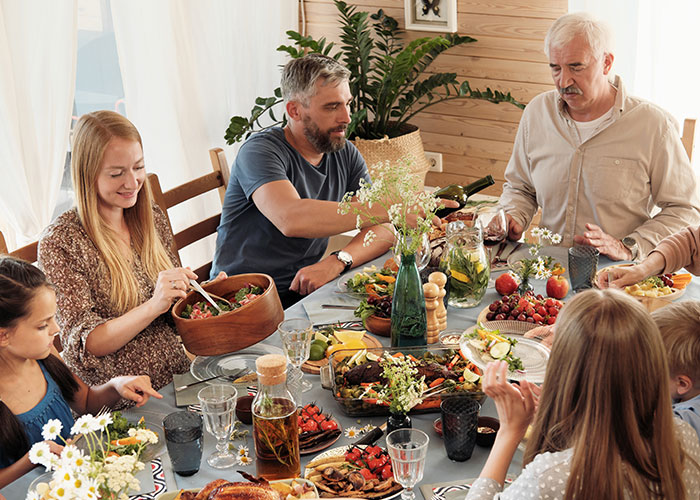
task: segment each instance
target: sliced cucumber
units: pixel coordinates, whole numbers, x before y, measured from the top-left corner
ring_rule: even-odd
[[[491,347],[489,352],[491,356],[495,359],[502,359],[506,357],[510,351],[512,345],[508,342],[498,342]]]
[[[466,367],[463,373],[464,380],[467,382],[476,383],[480,379],[480,375],[477,374],[473,372],[467,368]]]

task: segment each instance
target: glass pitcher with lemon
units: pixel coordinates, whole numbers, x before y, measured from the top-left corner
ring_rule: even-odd
[[[448,278],[448,305],[460,308],[468,308],[477,306],[481,301],[487,289],[490,273],[490,263],[484,246],[482,226],[478,222],[472,225],[459,220],[448,224],[446,231],[447,243],[441,266]]]

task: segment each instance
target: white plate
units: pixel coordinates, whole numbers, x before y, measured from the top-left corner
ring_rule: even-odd
[[[339,292],[351,297],[361,299],[367,297],[367,294],[365,293],[356,292],[348,288],[347,283],[350,277],[346,276],[341,276],[337,281],[337,287]]]
[[[618,267],[630,267],[634,265],[633,263],[624,263],[622,264],[616,264],[605,267],[597,271],[594,280],[594,287],[598,288],[598,279],[600,275],[606,272],[610,269]],[[664,299],[672,301],[680,297],[685,293],[685,289],[679,289],[671,287],[672,293],[665,295],[661,295],[657,297],[648,297],[651,298],[657,298]],[[629,294],[631,296],[635,298],[639,299],[646,298],[639,296]]]
[[[528,322],[508,321],[484,322],[484,326],[490,330],[500,330],[500,334],[514,339],[518,342],[513,348],[514,355],[520,358],[523,364],[524,371],[508,372],[508,378],[512,380],[526,380],[530,382],[539,384],[544,381],[546,367],[551,351],[538,340],[525,338],[522,334],[533,327]],[[471,361],[478,367],[483,370],[489,362],[482,359],[479,349],[471,345],[464,336],[460,343],[460,349],[463,355]],[[465,331],[465,335],[474,331],[478,325],[474,325]]]
[[[292,481],[296,481],[300,483],[304,482],[312,486],[317,498],[318,498],[318,492],[315,486],[311,481],[301,478],[296,478],[292,479],[287,479],[270,481],[271,484],[278,483],[284,483],[291,484]],[[171,491],[162,493],[155,498],[155,500],[174,500],[180,490],[175,491]],[[194,489],[186,489],[183,491],[197,493],[201,490],[198,488]],[[241,481],[233,480],[230,482],[245,482],[245,480],[241,478]]]
[[[211,377],[227,375],[243,368],[251,369],[253,373],[256,371],[255,362],[258,357],[267,354],[284,354],[281,348],[265,344],[258,344],[233,353],[213,356],[198,356],[193,360],[190,370],[193,377],[200,381]],[[208,383],[220,383],[220,379],[215,379]]]
[[[349,445],[347,446],[342,446],[330,449],[314,457],[310,462],[320,459],[331,457],[341,457],[354,445]],[[385,497],[381,497],[375,500],[386,500],[394,498],[400,497],[403,490],[398,490],[397,492],[389,496]],[[305,478],[313,469],[305,469],[303,474]],[[344,497],[329,497],[338,499],[341,498],[346,498]]]
[[[543,246],[539,251],[538,255],[543,257],[550,256],[563,267],[567,269],[564,274],[568,279],[568,247],[554,246]],[[536,258],[529,254],[529,245],[523,245],[521,248],[509,255],[507,259],[508,265],[512,268],[519,261],[523,259],[529,259]]]

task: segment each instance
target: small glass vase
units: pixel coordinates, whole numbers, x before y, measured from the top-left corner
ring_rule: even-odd
[[[391,320],[391,347],[427,346],[427,320],[425,302],[422,284],[415,259],[415,254],[402,254],[393,294]]]
[[[396,412],[390,412],[389,416],[387,420],[387,424],[386,435],[395,430],[401,428],[412,428],[412,422],[410,418],[406,413]]]
[[[522,278],[521,276],[521,281],[518,287],[518,293],[522,296],[523,296],[529,291],[533,291],[534,289],[533,285],[529,282],[529,277]]]

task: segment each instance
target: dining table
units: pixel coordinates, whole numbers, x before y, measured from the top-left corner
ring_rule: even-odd
[[[423,478],[414,489],[422,493],[426,500],[432,500],[433,494],[426,496],[420,486],[451,484],[458,485],[467,484],[479,475],[489,453],[489,448],[476,446],[470,459],[462,462],[451,461],[447,456],[442,438],[434,431],[433,422],[440,416],[439,409],[432,413],[411,414],[412,426],[425,432],[430,438]],[[297,303],[285,310],[285,318],[320,318],[319,314],[333,322],[347,318],[350,311],[323,309],[321,305],[339,303],[358,304],[360,300],[342,293],[342,284],[364,267],[374,265],[381,269],[387,258],[391,256],[390,252],[374,260],[351,270],[316,290]],[[185,477],[174,474],[165,447],[160,457],[158,472],[164,480],[166,491],[172,491],[184,488],[198,488],[215,479],[222,478],[231,481],[244,481],[239,470],[255,475],[255,461],[250,465],[234,467],[222,470],[210,467],[205,459],[215,451],[216,439],[205,430],[203,438],[203,456],[199,471],[191,476]],[[386,422],[387,416],[371,416],[353,417],[345,415],[341,407],[334,399],[331,391],[322,387],[320,376],[307,373],[303,376],[313,384],[313,388],[302,394],[300,404],[313,402],[339,422],[344,431],[332,447],[350,446],[359,436],[349,438],[346,434],[349,428],[359,429],[367,425],[378,426]],[[461,309],[447,306],[447,329],[464,330],[474,325],[480,312],[492,302],[500,297],[493,287],[493,278],[506,271],[493,272],[491,283],[478,307]],[[184,409],[176,406],[174,387],[172,383],[160,389],[163,399],[151,398],[143,407],[128,409],[127,414],[142,415],[148,420],[162,423],[162,419],[172,412]],[[43,467],[38,467],[0,491],[9,500],[24,499],[30,482],[44,472]],[[679,300],[700,299],[700,280],[694,277]],[[249,429],[248,436],[231,442],[234,447],[245,446],[249,448],[251,457],[255,457],[251,425],[242,425],[239,429]],[[516,477],[522,469],[523,451],[517,450],[508,470],[508,476]],[[280,337],[276,331],[258,344],[271,350],[283,347]],[[497,413],[493,401],[487,397],[481,406],[480,415],[496,417]],[[545,295],[545,280],[531,280],[536,293]],[[604,256],[600,256],[598,269],[614,264]],[[302,474],[304,467],[316,454],[301,456]],[[391,346],[390,338],[377,337],[383,346]],[[137,498],[152,499],[156,496],[149,492],[144,492]],[[376,443],[385,447],[384,436]],[[565,300],[573,296],[571,290]]]

